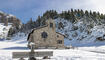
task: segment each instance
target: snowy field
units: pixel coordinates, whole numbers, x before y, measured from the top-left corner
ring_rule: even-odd
[[[95,46],[89,47],[79,47],[75,49],[48,49],[34,50],[37,51],[53,51],[54,52],[52,58],[51,56],[52,60],[105,60],[105,49],[103,48],[105,48],[104,44],[103,46],[93,47]],[[14,39],[16,40],[12,40],[8,41],[9,40],[0,41],[0,60],[19,60],[17,59],[12,59],[12,52],[21,52],[19,51],[25,52],[25,51],[29,52],[30,51],[27,47],[27,45],[26,38],[23,38],[19,40]]]
[[[68,50],[48,50],[48,51],[53,51],[54,52],[53,54],[55,55],[53,57],[51,57],[53,60],[105,60],[105,54],[101,54],[101,53],[94,53],[94,52],[83,51],[83,50],[72,50],[72,49],[68,49]],[[1,53],[0,53],[0,60],[13,60],[12,58],[12,53],[13,51],[20,51],[20,50],[13,50],[13,51],[8,51],[8,50],[7,51],[1,51]],[[27,51],[27,50],[22,50],[22,51]],[[47,50],[43,50],[43,51],[47,51]],[[14,60],[18,60],[18,59],[14,59]],[[38,50],[38,51],[41,51],[41,50]],[[37,50],[36,50],[37,51]]]
[[[86,34],[87,27],[85,27],[81,21],[74,25],[69,22],[65,20],[58,19],[57,21],[59,22],[59,20],[62,22],[66,22],[66,24],[64,23],[65,26],[63,31],[62,29],[60,30],[56,29],[58,30],[56,31],[64,34],[68,34],[68,38],[64,40],[65,45],[68,46],[73,45],[71,46],[76,46],[76,48],[74,49],[39,49],[34,51],[52,51],[54,52],[52,58],[51,56],[52,60],[105,60],[105,41],[101,42],[100,41],[96,42],[95,43],[96,37],[104,36],[102,35],[105,34],[105,26],[104,28],[100,26],[95,26],[92,30],[91,28],[92,33],[90,34]],[[23,34],[21,33],[20,35],[20,33],[15,36],[16,37],[11,38],[11,40],[0,40],[0,60],[19,60],[17,59],[12,59],[12,52],[18,52],[22,51],[23,52],[27,51],[27,52],[31,51],[27,48],[27,37]],[[4,24],[0,24],[0,37],[4,37],[4,39],[7,35],[8,31],[11,26],[10,24],[8,27],[2,25]],[[75,26],[82,27],[84,29],[83,32],[80,32],[80,29],[76,30],[77,31],[72,31],[72,27]],[[73,34],[76,33],[79,35],[76,37],[72,37],[72,33]],[[80,37],[87,37],[85,38],[81,41],[77,40],[80,38],[81,39]]]

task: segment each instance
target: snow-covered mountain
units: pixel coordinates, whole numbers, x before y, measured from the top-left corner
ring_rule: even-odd
[[[91,25],[91,23],[84,22],[84,21],[88,20],[83,18],[81,19],[77,22],[76,23],[72,23],[69,21],[61,18],[57,18],[56,20],[55,18],[56,26],[56,31],[66,35],[65,40],[65,45],[81,46],[86,46],[84,45],[91,46],[91,45],[96,46],[93,44],[96,44],[98,42],[100,45],[105,43],[104,39],[105,41],[105,25],[104,24],[100,25],[95,25],[95,23],[92,24],[93,26],[94,27],[89,26]],[[59,28],[60,24],[61,23],[63,27]],[[102,38],[102,40],[97,38],[100,38],[98,37]],[[102,42],[104,43],[99,43]]]
[[[21,21],[17,18],[15,18],[17,17],[11,14],[8,14],[1,11],[0,12],[0,40],[6,39],[10,39],[8,38],[12,36],[11,35],[15,34],[21,27],[22,25]]]
[[[4,26],[4,23],[0,23],[0,39],[4,39],[7,38],[9,29],[13,26],[11,24],[7,26]]]
[[[92,11],[94,12],[90,11],[90,12],[86,10],[87,11],[79,10],[80,9],[76,10],[76,9],[74,10],[72,9],[67,11],[63,11],[60,13],[56,12],[58,11],[52,10],[47,11],[41,16],[39,16],[36,22],[38,24],[40,25],[38,26],[42,26],[48,18],[51,18],[55,20],[56,24],[56,31],[61,33],[65,35],[65,45],[80,46],[94,46],[99,45],[97,46],[104,45],[105,43],[105,14],[102,14],[98,12]]]
[[[43,16],[38,18],[36,21],[32,21],[32,18],[29,22],[22,26],[22,30],[17,33],[12,37],[11,36],[11,40],[8,40],[0,41],[0,60],[13,60],[12,57],[12,52],[16,52],[25,51],[29,52],[30,51],[27,47],[27,37],[28,33],[22,32],[22,31],[26,31],[26,32],[30,30],[30,32],[32,28],[35,28],[43,25],[45,21],[49,16],[50,14],[50,18],[54,19],[54,20],[56,24],[56,31],[61,33],[65,35],[65,37],[64,42],[65,46],[74,46],[74,49],[43,49],[40,50],[40,49],[34,51],[52,51],[54,52],[52,57],[52,60],[105,60],[105,29],[105,16],[101,14],[101,16],[98,12],[98,14],[94,13],[87,13],[87,10],[84,14],[82,11],[78,13],[77,11],[73,12],[74,11],[70,12],[71,11],[67,12],[58,14],[54,11],[55,12],[51,11],[50,12],[46,11],[48,12],[43,15]],[[11,23],[6,26],[5,25],[7,24],[3,23],[0,23],[0,36],[2,37],[6,37],[9,31],[10,36],[13,31],[12,29],[11,31],[11,27],[13,27],[13,25]],[[27,57],[26,60],[28,60]],[[14,21],[13,19],[12,21]],[[21,25],[20,23],[19,25]],[[9,30],[10,28],[10,32]],[[83,15],[80,15],[81,14]]]
[[[22,24],[20,21],[18,23],[14,23],[19,20],[15,17],[15,18],[12,16],[14,15],[5,14],[2,12],[0,13],[3,14],[7,17],[9,18],[12,17],[14,18],[9,19],[11,20],[7,22],[11,23],[13,24],[15,24],[11,26],[14,26],[15,25],[15,27],[14,29],[10,29],[11,31],[10,30],[8,35],[16,34],[13,36],[15,37],[19,37],[23,35],[23,33],[24,33],[26,37],[31,29],[32,29],[43,25],[47,19],[47,17],[49,17],[55,20],[56,24],[56,31],[61,33],[65,35],[65,45],[80,46],[93,46],[97,45],[98,42],[98,45],[103,45],[105,42],[105,15],[99,13],[93,12],[86,12],[88,11],[83,12],[82,10],[80,11],[81,10],[76,11],[78,10],[72,11],[74,10],[69,11],[65,11],[61,13],[57,13],[56,11],[50,10],[52,11],[48,11],[43,14],[43,16],[39,17],[38,18],[36,21],[32,21],[32,19],[30,19],[30,21],[23,25]],[[22,28],[20,29],[16,32],[20,34],[18,34],[12,33],[16,31],[13,30],[17,30],[16,28]],[[3,18],[3,17],[1,14],[2,17]],[[4,19],[2,19],[0,19],[2,20]],[[3,30],[2,28],[1,30]]]

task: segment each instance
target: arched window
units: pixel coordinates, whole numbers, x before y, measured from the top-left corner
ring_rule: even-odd
[[[41,34],[42,38],[47,38],[48,36],[49,35],[45,32],[41,32],[43,33]]]

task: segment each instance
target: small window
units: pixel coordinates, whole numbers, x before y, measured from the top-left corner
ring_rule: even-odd
[[[59,35],[56,36],[59,37]]]
[[[57,43],[58,44],[62,44],[62,40],[58,40]]]
[[[50,27],[52,28],[53,27],[53,23],[50,23]]]

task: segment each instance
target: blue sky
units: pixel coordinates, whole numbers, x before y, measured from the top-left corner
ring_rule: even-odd
[[[23,23],[26,23],[31,17],[35,20],[36,19],[38,15],[42,15],[46,10],[50,10],[53,9],[58,11],[59,12],[66,10],[70,10],[71,8],[76,9],[90,10],[94,11],[98,11],[102,13],[105,13],[105,6],[104,8],[105,4],[105,0],[0,0],[0,10],[7,13],[12,14],[19,18],[21,20],[22,20]]]

